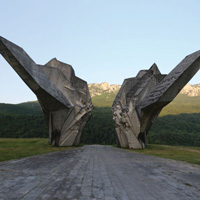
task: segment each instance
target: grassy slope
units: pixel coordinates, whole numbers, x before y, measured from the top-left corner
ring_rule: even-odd
[[[144,154],[156,156],[166,158],[182,161],[189,162],[187,163],[199,164],[200,166],[200,147],[186,147],[176,146],[160,145],[150,144],[152,145],[147,145],[146,149],[142,150],[129,150],[132,151],[142,153]]]
[[[54,147],[50,145],[48,145],[48,139],[0,139],[0,161],[4,161],[13,159],[17,159],[46,153],[66,150],[72,148],[70,147]],[[184,161],[189,163],[200,164],[200,148],[190,147],[164,146],[166,145],[148,145],[146,149],[142,150],[128,150],[132,151],[150,155],[177,160]]]
[[[176,115],[184,113],[200,113],[200,96],[194,97],[188,97],[187,95],[179,94],[174,100],[163,109],[159,116],[174,115]]]
[[[183,113],[200,113],[200,96],[194,97],[188,97],[187,95],[179,94],[174,100],[163,109],[159,116],[173,115],[177,115]],[[116,95],[116,93],[111,93],[109,94],[105,94],[93,97],[92,101],[94,106],[99,107],[111,107],[112,105],[112,103]]]
[[[48,139],[2,139],[1,137],[0,142],[0,161],[10,160],[13,159],[17,159],[31,156],[36,155],[52,152],[54,152],[66,150],[71,148],[73,147],[54,147],[48,144]]]
[[[92,98],[92,102],[94,106],[99,107],[111,107],[116,95],[116,93],[114,92],[110,93],[105,93],[101,95],[96,96]]]

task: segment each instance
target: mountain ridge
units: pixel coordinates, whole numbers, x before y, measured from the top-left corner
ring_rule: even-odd
[[[192,85],[191,84],[187,84],[181,91],[180,94],[186,94],[188,96],[192,97],[196,96],[200,96],[200,84],[196,84]]]
[[[187,84],[183,89],[171,103],[164,108],[160,115],[161,116],[168,115],[172,114],[173,115],[184,113],[200,113],[200,84],[190,85],[192,84]],[[93,105],[96,107],[107,107],[111,108],[113,102],[121,86],[116,84],[110,84],[106,82],[105,82],[98,84],[99,83],[88,84],[89,89],[91,93]],[[36,102],[26,102],[18,104],[10,104],[0,103],[0,114],[6,115],[9,116],[18,116],[20,115],[29,116],[33,115],[36,116],[42,115],[42,111],[41,109],[38,101],[34,101]]]
[[[94,83],[88,84],[88,86],[90,93],[91,97],[93,97],[97,95],[102,95],[104,93],[109,93],[116,92],[116,94],[119,90],[121,86],[121,85],[114,84],[110,84],[107,82],[103,82],[101,83]]]
[[[122,85],[114,84],[110,84],[107,82],[104,82],[100,83],[92,83],[88,84],[88,86],[90,93],[91,97],[99,96],[103,94],[110,93],[117,93],[118,92],[121,86]],[[193,84],[188,84],[181,90],[180,94],[184,94],[190,97],[200,96],[200,84],[196,84],[192,85]]]

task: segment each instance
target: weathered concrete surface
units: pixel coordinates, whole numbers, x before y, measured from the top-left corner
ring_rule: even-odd
[[[23,49],[2,37],[0,37],[0,53],[7,61],[27,85],[36,95],[46,119],[49,129],[49,140],[51,144],[61,146],[70,146],[79,144],[82,131],[91,113],[92,107],[92,103],[87,84],[88,83],[75,76],[75,73],[71,65],[61,62],[54,58],[44,65],[39,65],[35,63]]]
[[[146,136],[152,125],[157,118],[162,109],[173,100],[176,96],[192,77],[197,73],[200,68],[200,50],[187,56],[167,75],[161,74],[156,64],[152,65],[149,70],[142,70],[133,78],[125,79],[113,103],[112,109],[113,111],[113,118],[115,123],[119,146],[123,147],[127,147],[135,149],[145,148]]]
[[[54,153],[0,163],[0,200],[28,200],[41,199],[48,200],[62,199],[64,200],[71,199],[90,200],[88,199],[123,200],[175,200],[179,199],[184,200],[200,200],[200,166],[189,164],[130,152],[126,150],[105,146],[93,145],[95,146],[87,146],[62,152]]]

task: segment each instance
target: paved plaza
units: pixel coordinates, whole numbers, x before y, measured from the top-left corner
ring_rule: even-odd
[[[109,146],[91,145],[60,152],[52,153],[16,160],[9,161],[0,163],[0,199],[3,200],[53,200],[60,199],[65,200],[69,199],[76,200],[154,200],[200,200],[200,166],[140,154],[131,152],[127,150],[116,148]]]

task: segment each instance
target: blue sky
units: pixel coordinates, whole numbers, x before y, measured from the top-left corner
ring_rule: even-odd
[[[36,63],[41,64],[47,63],[50,59],[55,57],[59,60],[72,65],[77,76],[85,80],[89,83],[95,83],[108,82],[112,84],[121,84],[125,78],[133,77],[142,69],[147,69],[155,62],[163,73],[168,73],[187,55],[200,49],[200,11],[200,0],[167,0],[169,1],[154,0],[80,0],[0,0],[0,35],[20,46],[29,54]],[[0,102],[13,103],[17,103],[36,100],[35,96],[7,63],[1,55],[0,57]],[[200,83],[199,77],[200,73],[199,71],[190,83],[195,84]]]

